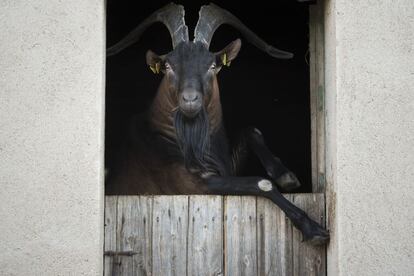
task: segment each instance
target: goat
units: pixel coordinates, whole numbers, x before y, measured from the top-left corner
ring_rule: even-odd
[[[171,3],[153,13],[122,40],[107,50],[108,57],[116,54],[137,41],[146,28],[156,22],[162,22],[169,30],[172,40],[173,50],[165,55],[157,55],[149,49],[146,55],[146,61],[150,69],[155,73],[163,73],[164,75],[154,100],[147,112],[135,117],[131,125],[124,150],[120,151],[119,158],[108,179],[106,189],[107,194],[208,194],[231,195],[254,195],[268,198],[280,207],[302,233],[303,239],[315,244],[323,244],[329,240],[329,233],[283,196],[273,183],[287,190],[297,188],[300,184],[295,175],[286,168],[278,158],[273,155],[267,147],[260,131],[252,127],[244,130],[232,149],[229,145],[223,123],[218,83],[216,76],[223,66],[228,66],[237,56],[241,46],[241,40],[237,39],[215,54],[209,51],[209,46],[214,33],[221,24],[228,24],[238,29],[246,39],[272,57],[285,59],[292,58],[292,54],[270,46],[249,29],[231,13],[213,4],[201,7],[192,42],[188,37],[188,30],[184,20],[184,10],[182,6]],[[257,155],[271,180],[258,177],[245,177],[237,176],[249,151]]]

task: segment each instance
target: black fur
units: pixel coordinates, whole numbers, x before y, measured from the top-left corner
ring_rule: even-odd
[[[177,142],[182,152],[186,168],[196,168],[204,171],[207,167],[206,158],[209,154],[210,146],[209,123],[208,116],[205,110],[202,110],[195,118],[189,118],[183,115],[180,111],[176,111],[174,115],[174,125],[177,138]]]

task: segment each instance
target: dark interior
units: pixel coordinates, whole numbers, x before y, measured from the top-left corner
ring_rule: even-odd
[[[311,145],[309,80],[308,49],[308,5],[291,0],[280,0],[269,4],[265,2],[238,1],[236,5],[229,2],[216,2],[220,6],[229,10],[266,41],[280,49],[292,52],[296,55],[290,60],[275,59],[262,52],[250,44],[233,28],[225,25],[220,27],[214,36],[210,49],[216,52],[238,37],[242,38],[242,47],[238,57],[229,68],[222,68],[218,77],[223,107],[225,125],[230,138],[239,130],[248,126],[255,126],[261,130],[269,147],[282,161],[286,166],[298,176],[303,186],[296,192],[311,192]],[[159,54],[165,54],[171,50],[171,41],[167,29],[161,24],[155,24],[146,31],[139,42],[115,56],[108,58],[106,70],[106,145],[105,152],[106,168],[111,169],[111,158],[119,145],[130,117],[146,109],[154,96],[162,76],[152,74],[145,62],[145,54],[148,48]],[[150,14],[171,1],[123,1],[107,0],[107,46],[112,45],[121,39]],[[211,1],[175,1],[185,6],[186,12],[186,23],[189,28],[189,34],[192,39],[193,30],[198,18],[198,9]],[[251,157],[244,175],[254,175],[267,176],[256,157]]]

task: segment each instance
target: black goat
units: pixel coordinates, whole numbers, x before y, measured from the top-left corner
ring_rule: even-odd
[[[216,75],[223,66],[228,66],[237,55],[241,46],[241,41],[237,39],[217,53],[210,53],[209,46],[214,32],[221,24],[228,24],[236,28],[253,44],[275,58],[291,58],[292,54],[277,49],[267,44],[250,30],[232,14],[212,4],[202,7],[196,28],[194,41],[189,41],[187,27],[184,21],[184,10],[182,6],[170,4],[152,14],[126,37],[107,51],[108,56],[116,54],[137,41],[146,28],[157,21],[166,25],[172,37],[173,51],[165,55],[160,56],[148,50],[146,57],[147,63],[154,73],[161,72],[165,74],[152,105],[146,113],[134,119],[124,151],[120,151],[120,157],[107,182],[107,194],[209,194],[232,195],[254,195],[267,197],[280,207],[303,234],[304,239],[316,243],[325,243],[329,238],[329,233],[311,219],[300,209],[284,198],[271,181],[260,177],[238,177],[239,170],[249,150],[257,155],[272,180],[281,187],[288,189],[297,188],[300,184],[296,177],[268,149],[259,130],[253,128],[247,129],[241,134],[238,142],[234,148],[230,149],[223,124],[219,90]]]

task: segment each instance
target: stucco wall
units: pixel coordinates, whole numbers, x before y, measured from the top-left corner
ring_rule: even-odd
[[[328,217],[333,239],[328,249],[328,275],[413,275],[414,271],[414,13],[414,0],[382,1],[367,1],[329,0],[325,4],[326,87],[327,127],[327,158],[328,202]]]
[[[1,0],[0,28],[2,35],[0,46],[0,235],[0,275],[99,275],[102,268],[102,213],[103,197],[102,174],[103,140],[104,2],[99,0],[45,1]],[[328,215],[332,238],[328,251],[328,271],[330,275],[410,275],[414,270],[414,41],[414,2],[410,0],[384,1],[363,1],[327,0],[325,4],[327,144]]]
[[[17,0],[1,0],[0,5],[0,167],[0,275],[101,275],[102,264],[103,212],[103,184],[102,180],[103,140],[104,48],[104,0],[74,0],[68,1],[44,0],[21,1]]]

